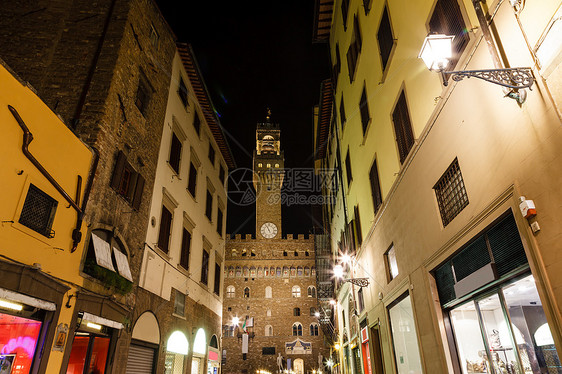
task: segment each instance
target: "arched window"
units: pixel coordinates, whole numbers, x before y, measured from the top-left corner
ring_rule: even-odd
[[[299,286],[296,285],[292,287],[292,297],[300,297],[301,295],[301,290]]]
[[[264,335],[267,336],[273,336],[273,329],[271,325],[266,325],[265,327],[265,331]]]
[[[228,277],[230,278],[234,278],[235,274],[235,270],[233,266],[230,266],[228,270]],[[225,268],[226,270],[226,267]]]
[[[310,335],[313,336],[318,336],[318,325],[314,323],[310,325]]]
[[[302,325],[299,323],[297,322],[293,324],[293,329],[292,327],[293,332],[293,336],[302,336]]]
[[[271,311],[269,308],[266,312],[266,316],[269,317],[271,317],[272,313],[271,315]]]
[[[316,309],[313,307],[311,307],[310,310],[310,316],[315,316],[316,314]]]
[[[308,297],[312,297],[315,298],[316,296],[316,288],[313,286],[309,286],[307,290],[307,295]]]
[[[217,336],[215,335],[213,335],[210,341],[209,346],[213,348],[218,349],[218,343]]]
[[[300,316],[300,308],[297,307],[293,309],[293,315],[296,316]]]
[[[272,298],[272,287],[268,286],[265,289],[265,298]]]
[[[226,293],[226,297],[229,298],[234,298],[235,296],[235,287],[232,285],[231,285],[227,287]]]
[[[244,298],[249,298],[250,296],[250,291],[249,287],[245,287],[244,290]]]
[[[250,272],[248,267],[243,267],[243,276],[245,277],[249,277]]]
[[[205,355],[206,353],[206,338],[205,331],[201,328],[199,328],[196,334],[194,341],[193,352],[197,354]]]

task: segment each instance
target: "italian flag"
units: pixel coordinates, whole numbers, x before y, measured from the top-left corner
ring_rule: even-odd
[[[243,324],[242,327],[243,332],[246,333],[246,329],[247,319],[245,319]]]

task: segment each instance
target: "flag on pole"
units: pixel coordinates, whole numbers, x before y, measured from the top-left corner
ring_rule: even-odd
[[[246,329],[247,319],[245,319],[243,325],[242,324],[242,329],[244,333],[247,333]]]

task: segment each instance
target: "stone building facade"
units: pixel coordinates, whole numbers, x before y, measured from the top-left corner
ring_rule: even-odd
[[[226,241],[223,313],[223,373],[254,373],[260,370],[272,373],[278,371],[280,361],[284,369],[303,374],[318,370],[324,363],[320,363],[325,354],[324,341],[317,317],[317,296],[314,237],[301,235],[282,235],[280,190],[283,182],[283,153],[280,146],[280,128],[268,121],[258,124],[256,132],[256,149],[254,155],[254,184],[256,192],[256,237],[236,235]]]
[[[85,216],[89,228],[82,239],[86,248],[79,270],[85,284],[67,300],[74,310],[60,368],[61,373],[79,371],[80,361],[106,373],[125,373],[130,338],[134,322],[133,313],[145,239],[151,198],[170,84],[172,61],[176,52],[175,37],[152,0],[104,0],[96,2],[53,0],[44,2],[19,2],[0,8],[0,55],[22,79],[29,82],[48,106],[86,143],[100,154]],[[104,357],[104,354],[83,356],[73,348],[81,348],[84,353],[92,346],[101,348],[107,355],[103,361],[94,363],[89,357]],[[95,328],[86,327],[89,320]],[[159,307],[155,299],[152,307]]]

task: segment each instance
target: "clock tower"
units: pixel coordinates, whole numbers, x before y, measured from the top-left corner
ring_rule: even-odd
[[[275,124],[270,121],[270,112],[268,112],[265,123],[258,123],[256,130],[256,147],[253,158],[254,181],[254,185],[256,192],[256,237],[266,239],[281,239],[281,188],[283,184],[284,174],[284,156],[283,152],[280,148],[280,129],[278,124]]]

